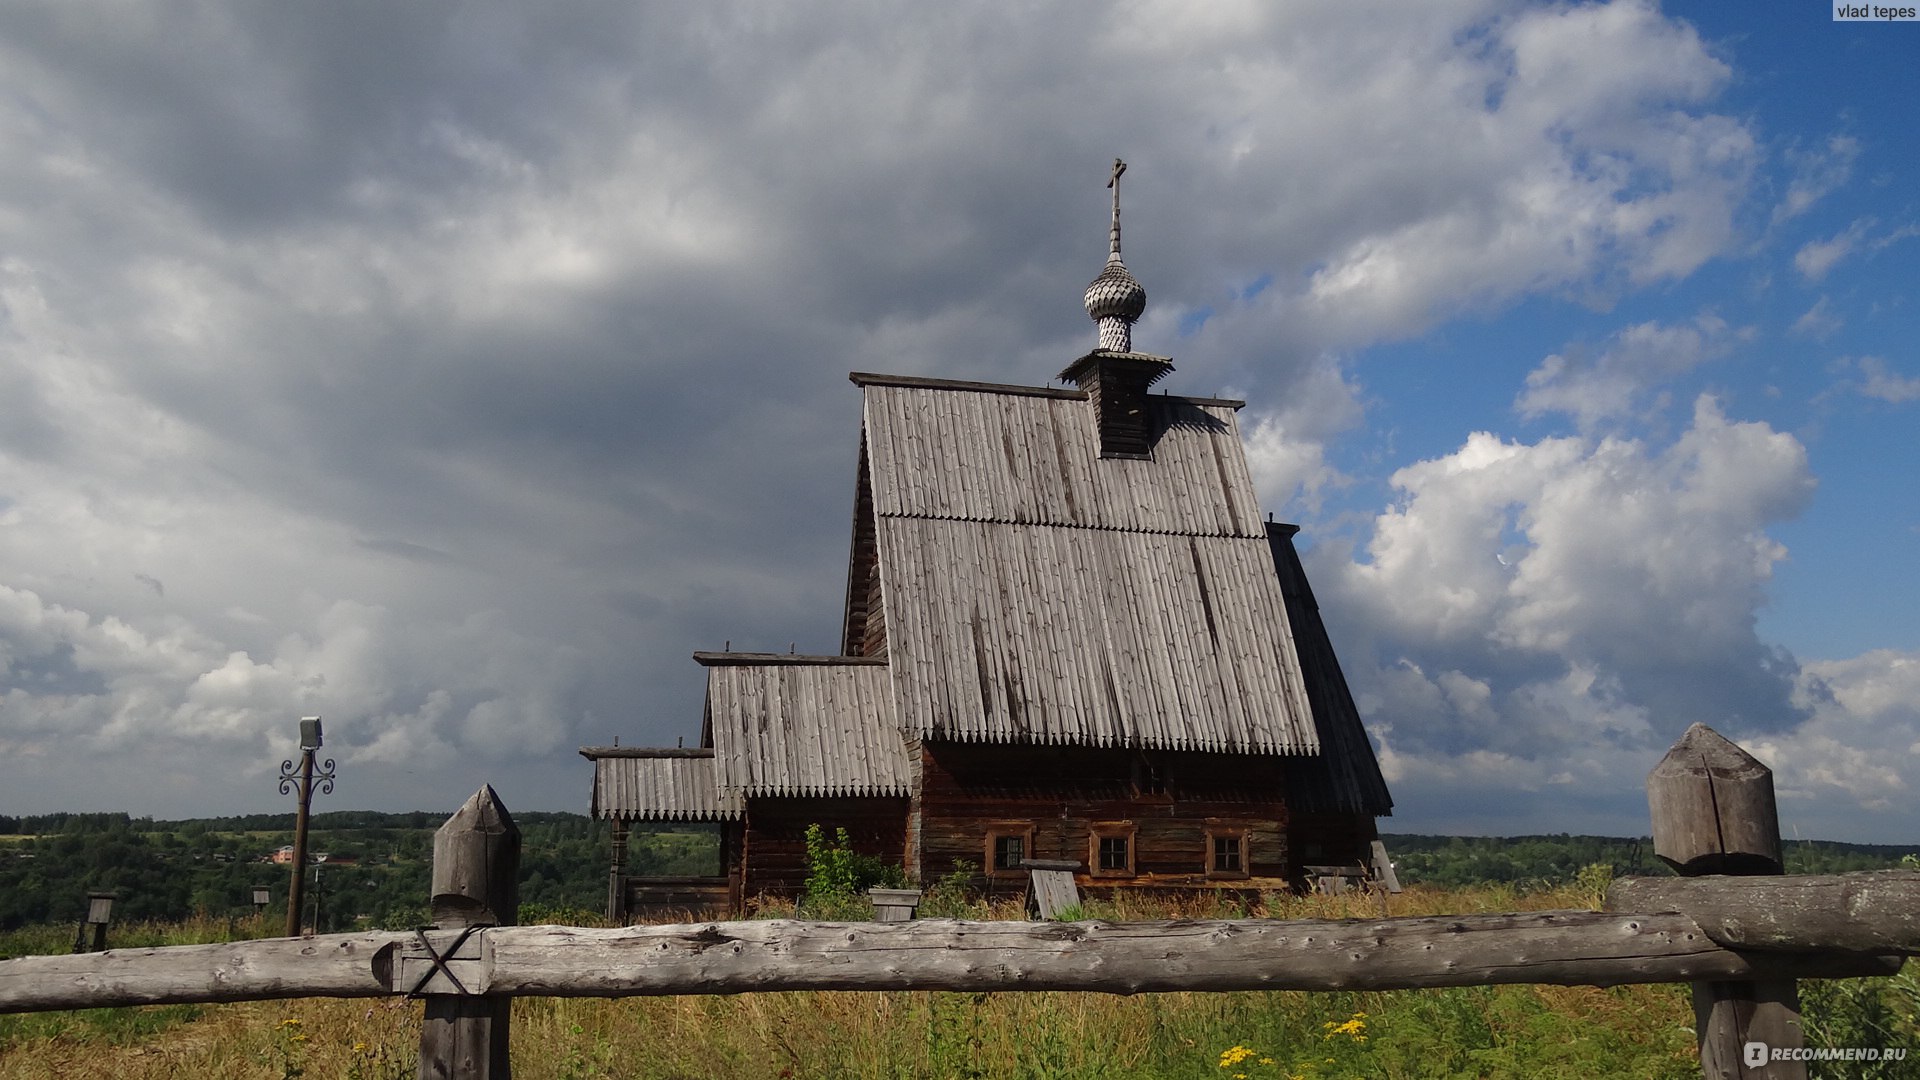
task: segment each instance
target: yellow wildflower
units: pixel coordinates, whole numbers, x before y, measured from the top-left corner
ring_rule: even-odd
[[[1235,1045],[1222,1053],[1219,1063],[1219,1067],[1225,1069],[1238,1065],[1249,1058],[1254,1057],[1256,1052],[1249,1048],[1241,1045]]]
[[[1337,1035],[1346,1035],[1357,1041],[1365,1041],[1365,1034],[1366,1024],[1363,1018],[1365,1013],[1357,1013],[1351,1019],[1339,1024],[1328,1022],[1323,1025],[1327,1033],[1324,1037],[1331,1038]]]

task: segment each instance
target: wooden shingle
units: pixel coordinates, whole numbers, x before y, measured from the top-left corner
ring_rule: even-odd
[[[723,790],[745,796],[862,796],[907,794],[909,775],[904,744],[895,715],[888,667],[860,658],[700,653],[695,656],[708,670],[707,716],[715,756],[717,781]]]

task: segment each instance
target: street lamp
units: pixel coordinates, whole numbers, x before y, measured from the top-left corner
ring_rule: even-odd
[[[291,937],[300,935],[300,912],[303,896],[310,804],[317,781],[323,794],[332,793],[334,786],[335,762],[328,758],[316,772],[315,753],[322,745],[321,717],[313,716],[300,719],[300,744],[302,752],[298,768],[292,759],[283,761],[280,773],[279,788],[281,794],[297,793],[298,805],[289,892],[286,936]]]

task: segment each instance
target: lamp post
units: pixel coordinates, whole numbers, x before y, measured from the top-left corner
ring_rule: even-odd
[[[278,788],[282,794],[297,793],[298,804],[288,902],[286,937],[299,936],[304,884],[310,804],[316,781],[322,794],[331,793],[334,787],[335,762],[328,758],[316,772],[315,753],[322,745],[321,717],[301,717],[300,724],[302,754],[297,768],[291,759],[283,761]]]

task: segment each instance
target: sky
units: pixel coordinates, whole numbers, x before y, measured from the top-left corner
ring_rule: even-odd
[[[1042,385],[1096,341],[1079,301],[1106,254],[1109,164],[1122,156],[1126,260],[1150,297],[1134,346],[1175,359],[1172,392],[1243,397],[1240,424],[1265,509],[1299,524],[1308,572],[1397,800],[1391,832],[1644,834],[1644,775],[1691,722],[1706,722],[1773,766],[1787,835],[1885,843],[1920,842],[1920,435],[1920,162],[1912,122],[1919,23],[1835,23],[1826,3],[1246,2],[554,5],[175,3],[120,5],[12,0],[0,8],[0,811],[117,810],[163,818],[286,810],[275,780],[305,714],[322,714],[339,784],[319,808],[450,809],[487,781],[511,808],[586,810],[591,774],[578,746],[697,740],[704,681],[694,650],[837,652],[859,426],[858,370]]]

